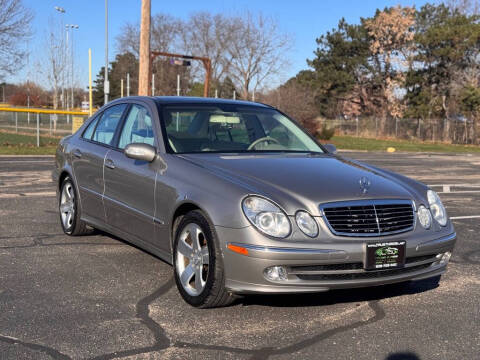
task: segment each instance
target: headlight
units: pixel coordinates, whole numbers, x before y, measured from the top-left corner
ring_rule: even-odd
[[[425,206],[421,205],[422,206],[419,206],[417,213],[420,224],[426,229],[429,229],[431,225],[432,219],[431,213],[430,212]]]
[[[245,215],[253,225],[262,232],[268,235],[275,237],[283,238],[289,235],[291,230],[290,222],[287,216],[277,205],[263,198],[255,196],[249,196],[242,201],[242,208]]]
[[[301,231],[310,237],[316,237],[318,234],[318,227],[316,222],[314,218],[308,213],[304,211],[298,211],[296,214],[295,219],[296,217],[296,222]]]
[[[435,191],[431,190],[427,190],[427,196],[431,213],[432,213],[433,217],[441,226],[445,226],[447,222],[447,216],[446,211],[438,195]]]

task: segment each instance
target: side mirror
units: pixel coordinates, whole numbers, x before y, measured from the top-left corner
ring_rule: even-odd
[[[336,154],[337,152],[336,146],[333,144],[325,144],[324,146],[327,150],[329,153]]]
[[[155,159],[156,153],[156,148],[148,144],[140,143],[131,143],[125,147],[124,152],[125,156],[129,157],[129,158],[151,162]]]

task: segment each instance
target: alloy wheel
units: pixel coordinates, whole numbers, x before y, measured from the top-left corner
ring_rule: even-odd
[[[61,216],[62,224],[65,230],[70,229],[73,225],[74,220],[75,216],[75,195],[73,187],[71,183],[67,181],[62,189],[60,201],[60,212]]]
[[[200,226],[194,223],[189,223],[182,231],[179,237],[176,249],[176,270],[182,286],[187,293],[192,296],[197,296],[201,294],[206,284],[209,268],[209,254],[207,240]]]

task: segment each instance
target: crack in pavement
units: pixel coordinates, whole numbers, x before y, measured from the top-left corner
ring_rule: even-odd
[[[137,355],[165,349],[170,347],[170,340],[167,336],[165,330],[156,322],[150,317],[149,305],[171,289],[174,283],[173,276],[162,286],[152,293],[139,300],[136,306],[136,317],[140,319],[142,323],[146,325],[153,335],[155,340],[154,344],[150,346],[140,348],[132,349],[105,354],[90,358],[90,360],[104,360]],[[0,341],[15,345],[22,345],[30,349],[46,353],[54,359],[69,360],[72,358],[53,348],[41,345],[22,341],[16,338],[0,335]]]
[[[36,351],[42,352],[48,355],[54,359],[63,360],[71,360],[72,358],[64,354],[53,348],[43,345],[27,342],[21,340],[16,338],[3,335],[0,334],[0,342],[2,342],[13,345],[21,345],[29,349]]]
[[[136,317],[140,319],[142,323],[146,325],[153,335],[155,340],[154,344],[146,347],[136,348],[101,355],[90,358],[89,360],[104,360],[130,356],[138,355],[166,349],[170,347],[170,340],[167,336],[165,330],[155,321],[150,316],[149,305],[166,293],[171,289],[174,283],[174,279],[172,276],[166,283],[152,293],[139,300],[136,306]]]
[[[263,360],[267,359],[272,355],[279,355],[292,353],[301,350],[333,336],[337,334],[370,324],[382,320],[386,314],[384,309],[380,304],[380,300],[373,300],[368,302],[368,306],[374,311],[374,316],[364,321],[358,321],[351,324],[338,327],[331,329],[311,337],[281,348],[270,347],[266,347],[259,349],[245,349],[226,346],[210,345],[197,344],[182,342],[177,342],[173,344],[174,347],[185,348],[194,348],[198,349],[222,351],[240,354],[249,354],[254,355],[249,359],[254,360]]]

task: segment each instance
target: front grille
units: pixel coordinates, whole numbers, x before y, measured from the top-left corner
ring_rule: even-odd
[[[409,273],[428,268],[433,264],[427,263],[406,268],[401,268],[388,270],[374,271],[369,271],[354,273],[343,273],[321,274],[298,274],[296,275],[300,280],[317,281],[349,280],[350,280],[380,278],[397,275]]]
[[[414,212],[412,202],[407,200],[373,200],[369,201],[354,201],[346,203],[325,204],[322,208],[327,224],[333,233],[337,235],[354,236],[379,236],[403,232],[413,229],[414,225]]]

